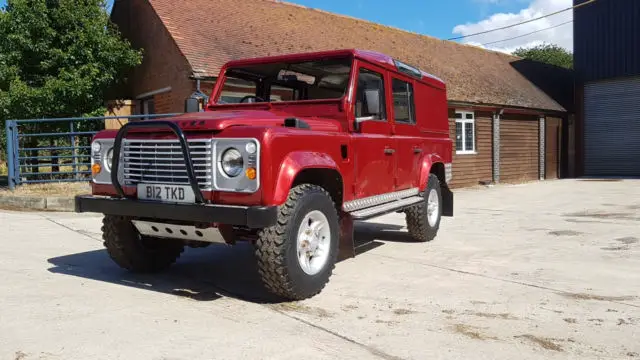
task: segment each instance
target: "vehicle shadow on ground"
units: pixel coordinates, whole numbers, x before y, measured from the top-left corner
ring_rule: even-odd
[[[104,249],[62,256],[48,259],[53,266],[47,270],[53,273],[61,274],[153,291],[179,296],[199,301],[211,301],[227,297],[258,303],[277,303],[283,300],[272,295],[262,286],[253,252],[253,246],[248,243],[242,243],[233,247],[217,244],[201,249],[186,248],[179,260],[169,269],[159,274],[134,274],[120,268],[112,261]],[[383,245],[385,241],[407,241],[408,234],[399,231],[401,227],[392,225],[372,224],[357,224],[356,229],[356,257]]]
[[[361,223],[356,225],[356,242],[363,243],[381,241],[386,242],[409,243],[416,243],[410,236],[407,230],[404,226],[376,223]]]

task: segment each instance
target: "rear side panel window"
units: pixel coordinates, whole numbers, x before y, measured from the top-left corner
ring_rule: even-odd
[[[392,86],[394,109],[394,118],[396,123],[414,124],[416,123],[415,110],[415,99],[413,86],[411,83],[397,79],[392,79]]]

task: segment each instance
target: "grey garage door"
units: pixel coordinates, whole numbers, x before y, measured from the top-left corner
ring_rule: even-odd
[[[585,84],[585,122],[584,126],[585,138],[585,176],[640,176],[640,78],[627,78],[621,80],[597,82]]]

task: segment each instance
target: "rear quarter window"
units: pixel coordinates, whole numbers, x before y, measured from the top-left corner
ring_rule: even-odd
[[[394,78],[392,81],[392,85],[394,109],[394,118],[396,123],[412,124],[416,124],[415,99],[415,95],[413,85],[408,82]]]

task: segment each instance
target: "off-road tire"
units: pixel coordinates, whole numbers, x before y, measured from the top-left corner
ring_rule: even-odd
[[[118,216],[105,215],[103,219],[103,225],[102,229],[104,244],[112,260],[119,266],[132,272],[141,273],[152,273],[161,271],[170,267],[179,257],[184,249],[184,244],[178,240],[159,238],[144,237],[137,231],[130,218]]]
[[[290,189],[287,201],[279,207],[277,225],[260,230],[255,252],[260,276],[264,285],[268,291],[277,296],[290,300],[303,300],[314,296],[321,292],[331,277],[337,259],[339,243],[339,219],[335,204],[327,191],[317,185],[303,184]],[[308,275],[302,270],[297,257],[297,235],[300,223],[309,212],[314,210],[319,210],[325,215],[329,223],[331,237],[329,258],[321,271],[314,275]]]
[[[428,242],[433,240],[437,234],[442,216],[442,198],[440,182],[437,176],[433,174],[429,174],[428,183],[423,196],[425,201],[409,208],[405,211],[407,228],[410,235],[413,240],[419,242]],[[433,190],[437,191],[439,203],[438,209],[439,213],[435,226],[431,226],[428,221],[427,212],[427,204],[429,193]]]

